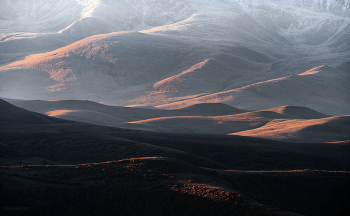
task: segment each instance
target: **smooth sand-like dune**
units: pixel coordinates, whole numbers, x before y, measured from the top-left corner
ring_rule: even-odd
[[[283,115],[275,112],[269,111],[256,111],[252,112],[248,112],[239,114],[232,115],[212,116],[179,116],[158,118],[154,118],[145,120],[130,122],[128,123],[140,125],[152,126],[154,130],[174,132],[181,133],[192,133],[215,134],[226,134],[235,132],[248,130],[261,127],[267,123],[276,119],[288,119],[289,117]],[[209,108],[212,105],[208,104]]]
[[[225,104],[216,103],[198,104],[178,109],[170,110],[151,109],[145,108],[109,106],[89,101],[68,100],[58,101],[19,100],[7,99],[10,102],[20,107],[50,116],[68,120],[106,126],[151,131],[179,133],[220,134],[233,134],[237,135],[257,137],[287,141],[304,142],[326,142],[348,140],[349,130],[345,127],[348,125],[346,117],[335,117],[329,118],[329,116],[306,107],[294,106],[283,106],[261,111],[253,111],[251,112],[235,108]],[[28,113],[41,119],[46,116],[34,113],[12,106],[12,109],[18,109],[22,112]],[[32,118],[24,117],[20,117],[21,121],[28,121]],[[10,116],[6,113],[4,116]]]
[[[270,122],[264,126],[256,129],[234,133],[232,135],[248,136],[285,141],[296,142],[328,142],[348,140],[350,139],[350,115],[345,115],[347,116],[332,117],[320,119],[304,120],[278,120]]]
[[[330,116],[324,114],[311,109],[306,107],[296,106],[280,106],[282,107],[278,107],[270,109],[269,110],[277,113],[282,114],[291,118],[298,119],[316,119],[330,117]]]
[[[187,107],[181,109],[169,110],[152,109],[148,108],[128,107],[110,106],[88,101],[69,100],[55,101],[23,100],[5,99],[15,105],[29,110],[50,116],[70,120],[107,126],[122,127],[129,127],[141,129],[145,129],[145,126],[127,125],[122,125],[123,123],[149,119],[163,117],[186,116],[200,116],[198,117],[212,116],[233,115],[239,113],[243,113],[248,111],[235,108],[225,104],[199,104]]]

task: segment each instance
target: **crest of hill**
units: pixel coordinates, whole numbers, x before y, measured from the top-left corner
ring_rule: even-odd
[[[177,109],[174,110],[176,110],[190,112],[195,112],[206,113],[209,115],[230,115],[244,113],[249,111],[239,109],[226,104],[220,103],[198,103],[200,104],[196,104]]]
[[[300,120],[276,121],[271,122],[259,128],[240,132],[231,134],[232,135],[248,136],[253,137],[261,138],[284,141],[293,142],[303,142],[307,143],[314,142],[330,142],[341,141],[350,139],[350,114],[345,116],[341,116],[318,119]]]
[[[181,133],[215,134],[227,134],[241,131],[250,130],[261,127],[271,121],[278,119],[291,119],[287,116],[271,111],[254,111],[252,112],[247,112],[238,114],[224,115],[208,116],[210,115],[196,116],[176,116],[159,118],[155,118],[138,121],[130,122],[128,126],[132,125],[136,126],[133,128],[144,129],[149,129],[157,131],[161,131]],[[193,111],[197,113],[201,110],[199,109],[194,109],[199,111],[197,112]],[[208,113],[214,113],[214,111],[209,111]]]
[[[282,106],[274,108],[268,110],[271,111],[272,111],[286,116],[295,119],[314,119],[325,118],[330,117],[330,116],[316,111],[312,109],[306,107],[298,106]]]
[[[95,114],[100,113],[110,116],[110,120],[115,122],[116,118],[120,119],[120,123],[124,122],[141,120],[160,117],[181,116],[208,116],[231,115],[248,112],[247,111],[238,109],[225,104],[214,103],[206,104],[198,104],[178,109],[170,110],[153,109],[141,107],[126,107],[106,105],[91,101],[85,100],[60,100],[54,101],[32,100],[4,99],[8,102],[16,106],[35,112],[48,115],[48,112],[63,110],[77,111],[69,114],[72,116],[78,116],[81,112],[86,111],[94,112]],[[84,119],[74,119],[75,121],[86,122]],[[56,115],[61,118],[65,118],[64,115]],[[90,119],[94,117],[90,116]],[[72,118],[67,120],[73,120]]]
[[[50,117],[37,113],[25,110],[25,109],[17,107],[1,99],[0,100],[0,122],[3,123],[9,123],[30,124],[50,124],[55,123],[66,122],[63,120],[57,119]]]

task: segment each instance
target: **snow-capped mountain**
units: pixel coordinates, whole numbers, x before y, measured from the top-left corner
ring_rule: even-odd
[[[326,12],[330,12],[336,15],[349,17],[350,15],[350,1],[348,0],[294,0],[290,1],[293,5],[309,9],[316,11]]]
[[[233,3],[237,3],[246,8],[252,8],[263,7],[269,5],[273,5],[277,6],[281,8],[294,6],[299,8],[308,9],[319,12],[327,12],[332,13],[339,16],[344,16],[348,17],[350,14],[350,0],[291,0],[287,1],[281,0],[270,0],[266,1],[252,0],[228,0]]]
[[[111,0],[75,0],[55,1],[49,0],[45,1],[39,0],[1,0],[0,14],[1,28],[9,28],[17,31],[36,32],[65,32],[69,34],[80,32],[93,34],[94,33],[106,33],[116,31],[126,31],[138,29],[142,29],[174,23],[184,20],[204,8],[209,8],[214,11],[218,5],[225,5],[231,7],[238,5],[249,10],[266,10],[271,7],[280,11],[266,11],[276,16],[283,11],[290,10],[306,9],[317,12],[326,12],[341,16],[349,17],[350,13],[350,0],[293,0],[289,1],[275,0],[264,1],[252,0],[171,0],[167,1],[159,0],[119,0],[115,1]]]
[[[3,30],[0,45],[0,97],[42,99],[87,99],[115,105],[137,105],[156,106],[160,108],[177,108],[201,102],[223,102],[243,109],[267,109],[278,106],[291,105],[306,106],[331,115],[341,115],[348,114],[350,89],[348,84],[350,69],[350,21],[347,15],[350,1],[287,1],[273,0],[265,1],[243,0],[174,0],[170,1],[152,0],[126,0],[114,1],[110,0],[60,1],[1,1],[1,10],[8,12],[1,14],[0,26]],[[306,76],[299,75],[318,68],[320,72],[311,73]],[[35,33],[14,33],[13,31],[31,31]]]
[[[44,32],[48,33],[61,32],[71,35],[82,36],[119,31],[125,31],[153,27],[177,22],[188,18],[194,11],[190,4],[182,0],[171,0],[167,1],[159,0],[120,0],[116,1],[110,0],[77,0],[57,1],[25,0],[12,0],[8,1],[2,0],[0,10],[1,28],[9,28],[17,31],[36,32]]]

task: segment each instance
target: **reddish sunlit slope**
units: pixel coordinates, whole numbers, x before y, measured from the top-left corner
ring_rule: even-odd
[[[182,72],[181,73],[171,77],[165,79],[158,82],[153,85],[153,88],[157,90],[157,91],[172,92],[178,92],[181,88],[182,87],[181,85],[183,81],[186,78],[182,78],[188,73],[191,73],[203,67],[209,60],[210,59],[208,59],[195,65],[189,69]]]
[[[0,67],[0,71],[24,69],[30,68],[39,70],[47,72],[50,76],[50,78],[59,82],[71,82],[76,80],[76,75],[72,71],[71,65],[70,65],[64,60],[75,55],[83,57],[87,59],[92,58],[94,61],[98,54],[98,58],[103,59],[107,62],[113,63],[118,60],[111,55],[105,53],[108,51],[108,46],[112,44],[112,42],[102,40],[114,36],[118,36],[124,33],[116,33],[113,35],[101,35],[93,36],[88,38],[50,52],[32,55],[28,56],[24,60],[15,62],[11,64]]]
[[[296,119],[294,120],[277,120],[270,122],[264,126],[256,129],[234,133],[230,135],[248,136],[278,140],[286,141],[309,142],[326,142],[346,140],[350,140],[350,114],[345,116],[324,118],[323,119],[301,120]]]
[[[289,117],[274,112],[268,111],[256,111],[233,115],[217,116],[181,116],[167,117],[155,118],[144,120],[128,122],[132,124],[137,124],[149,126],[153,126],[153,129],[162,131],[166,131],[184,133],[194,133],[217,134],[225,134],[240,131],[248,130],[260,127],[271,121],[275,119],[285,119]]]
[[[53,117],[58,117],[74,112],[79,112],[79,110],[56,110],[47,112],[46,111],[46,115]]]
[[[350,93],[350,89],[348,83],[349,75],[343,72],[339,71],[327,66],[319,66],[297,75],[291,75],[279,78],[269,80],[248,85],[242,87],[204,95],[200,95],[193,98],[184,99],[174,102],[155,106],[159,108],[171,109],[178,108],[198,103],[225,103],[235,107],[239,107],[245,109],[268,109],[274,106],[280,106],[286,104],[309,107],[330,115],[344,115],[348,114],[350,100],[348,96]]]
[[[2,89],[0,96],[10,98],[36,99],[40,98],[59,99],[87,99],[95,101],[102,101],[110,104],[118,102],[123,105],[131,105],[126,102],[138,95],[144,94],[147,87],[151,87],[158,81],[177,73],[179,70],[194,64],[186,62],[184,67],[180,65],[184,54],[190,51],[191,47],[181,41],[154,35],[148,35],[137,32],[118,32],[116,33],[104,34],[89,37],[62,48],[49,52],[27,56],[24,60],[17,61],[0,67],[0,85]],[[199,57],[194,62],[203,61],[203,57]],[[11,80],[11,86],[6,83],[5,79]],[[26,86],[25,90],[16,86]]]
[[[177,116],[154,118],[130,122],[129,123],[146,127],[150,128],[153,130],[187,133],[225,134],[248,131],[255,129],[263,128],[267,125],[278,122],[290,121],[293,122],[292,118],[299,122],[302,119],[319,119],[329,117],[326,115],[305,107],[291,106],[283,106],[281,107],[277,107],[269,110],[240,113],[229,115],[207,116]],[[211,107],[215,105],[203,104],[200,110],[204,110],[206,106]],[[192,108],[193,107],[183,108],[184,110]]]

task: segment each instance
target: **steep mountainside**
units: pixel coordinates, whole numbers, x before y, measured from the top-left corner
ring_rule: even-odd
[[[225,103],[243,109],[259,110],[288,105],[305,106],[330,115],[347,115],[350,103],[348,95],[350,91],[348,83],[349,78],[350,32],[350,20],[344,15],[348,10],[348,1],[342,1],[341,6],[335,1],[321,1],[327,3],[327,7],[319,1],[293,1],[288,3],[280,1],[176,1],[111,1],[107,0],[66,2],[56,7],[47,7],[52,1],[42,1],[28,0],[26,4],[21,4],[17,1],[3,2],[4,8],[16,8],[4,14],[0,24],[0,28],[10,28],[2,33],[1,47],[0,86],[0,96],[7,98],[30,99],[86,99],[113,105],[128,106],[155,106],[159,108],[179,108],[199,103]],[[15,35],[12,31],[19,31],[24,25],[29,28],[24,31],[47,32],[32,36],[28,32]],[[62,26],[55,29],[45,29],[46,22],[49,27]],[[128,32],[109,32],[121,30],[133,30]],[[72,11],[72,15],[66,16],[66,11]],[[31,3],[33,7],[21,8]]]
[[[230,0],[230,2],[236,3],[236,2],[242,6],[249,8],[253,8],[257,6],[263,6],[271,4],[282,5],[295,6],[300,8],[309,9],[314,11],[323,12],[328,12],[341,16],[346,16],[350,15],[350,1],[348,0],[291,0],[289,1],[277,0],[261,1],[255,0]]]
[[[64,1],[16,0],[7,1],[0,0],[1,7],[0,12],[1,28],[8,28],[18,31],[50,33],[57,32],[61,32],[78,37],[89,36],[95,34],[117,31],[133,30],[139,28],[143,28],[162,25],[177,22],[189,17],[194,11],[190,4],[183,0],[172,0],[168,1],[152,0],[145,0],[141,1],[129,0],[114,1],[110,0],[72,0]]]

